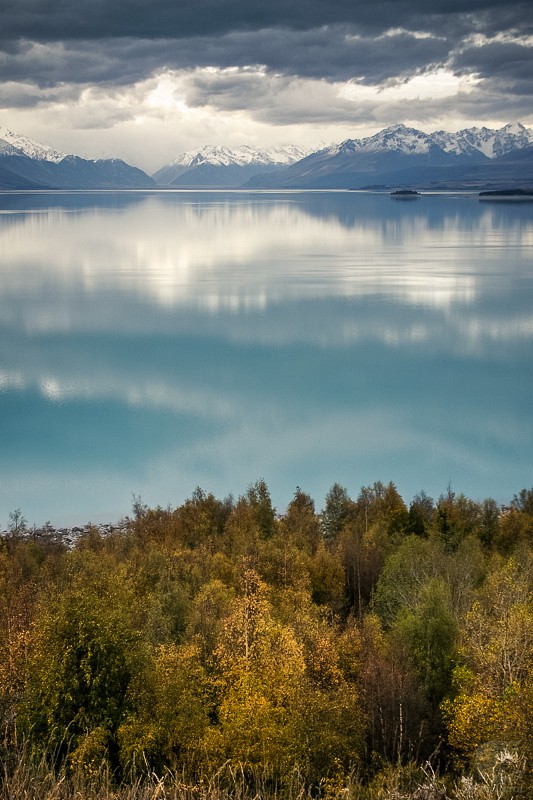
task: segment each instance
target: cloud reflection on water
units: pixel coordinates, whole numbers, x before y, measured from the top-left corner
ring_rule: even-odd
[[[28,333],[116,330],[178,330],[183,323],[192,332],[200,324],[219,336],[273,343],[278,339],[338,344],[374,338],[390,345],[442,339],[443,325],[451,337],[470,342],[472,351],[484,342],[531,337],[533,310],[505,306],[511,283],[520,284],[524,253],[533,248],[533,229],[526,215],[502,225],[500,208],[478,203],[475,198],[445,198],[427,198],[413,210],[385,196],[345,194],[328,195],[329,207],[321,194],[299,195],[212,195],[208,202],[203,195],[125,196],[124,206],[108,207],[32,209],[29,213],[0,213],[0,243],[2,251],[0,322],[19,325]],[[374,302],[372,319],[359,323],[351,308],[344,314],[337,306],[330,316],[322,305],[320,330],[286,314],[280,330],[279,306],[324,298]],[[485,297],[500,297],[499,308],[487,310]],[[403,305],[416,307],[419,314],[398,312]],[[262,314],[262,325],[255,325],[257,315]],[[75,203],[79,196],[65,196]]]
[[[484,269],[501,270],[501,261],[491,264],[497,234],[496,248],[533,247],[532,226],[523,224],[505,227],[495,224],[493,207],[477,204],[472,198],[461,201],[469,226],[458,225],[458,208],[443,207],[440,215],[427,214],[427,204],[407,213],[387,197],[371,198],[374,213],[355,214],[344,195],[328,215],[311,203],[300,204],[289,195],[277,197],[269,202],[220,200],[211,203],[189,200],[173,204],[156,195],[114,210],[93,208],[67,213],[65,209],[39,210],[9,218],[10,225],[0,225],[3,256],[2,285],[4,292],[32,286],[36,291],[55,281],[58,290],[94,293],[116,290],[138,294],[163,307],[190,306],[218,313],[265,309],[269,304],[302,297],[358,297],[385,293],[405,302],[440,307],[456,301],[471,302],[478,292],[479,266],[479,248],[487,251]],[[349,195],[357,207],[361,208],[361,196]],[[494,280],[502,279],[496,270]],[[475,250],[473,261],[468,250]]]
[[[533,436],[530,410],[533,307],[530,284],[533,242],[533,222],[523,209],[480,204],[475,198],[430,197],[405,205],[379,195],[335,194],[168,194],[160,195],[13,195],[0,198],[0,399],[5,421],[0,446],[11,467],[0,501],[6,510],[17,507],[50,518],[74,513],[64,497],[64,475],[76,487],[77,508],[125,511],[130,492],[142,492],[148,502],[178,502],[199,484],[220,494],[243,490],[247,482],[265,476],[278,505],[287,502],[296,483],[315,494],[318,504],[333,481],[360,483],[392,477],[404,492],[444,490],[448,480],[469,494],[497,494],[519,489],[531,455]]]

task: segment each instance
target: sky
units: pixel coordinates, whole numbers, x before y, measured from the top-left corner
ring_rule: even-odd
[[[0,0],[0,125],[62,150],[90,158],[117,156],[151,173],[181,153],[208,144],[267,146],[288,143],[311,147],[371,135],[387,126],[400,122],[428,132],[441,129],[452,131],[474,126],[500,127],[511,121],[533,126],[533,3],[510,0],[291,0]]]

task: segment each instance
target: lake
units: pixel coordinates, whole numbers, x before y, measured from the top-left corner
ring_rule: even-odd
[[[313,496],[319,509],[331,484],[339,481],[355,498],[362,484],[393,480],[407,503],[421,489],[436,498],[450,486],[476,500],[491,496],[502,503],[533,482],[533,203],[480,201],[475,195],[425,195],[407,201],[374,192],[163,192],[65,193],[0,193],[0,528],[7,526],[8,512],[20,508],[30,523],[65,525],[90,521],[114,521],[130,511],[133,493],[150,505],[178,505],[199,486],[221,498],[242,493],[260,477],[268,483],[276,509],[283,511],[298,486]]]

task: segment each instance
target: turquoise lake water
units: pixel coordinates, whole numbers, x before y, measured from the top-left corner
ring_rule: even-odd
[[[481,201],[474,195],[425,195],[410,201],[356,192],[252,193],[236,192],[66,193],[0,194],[0,528],[6,526],[9,512],[19,507],[30,523],[66,524],[115,520],[130,511],[133,492],[150,505],[178,505],[198,486],[221,497],[242,494],[250,483],[264,477],[278,511],[283,511],[298,485],[313,496],[319,509],[331,484],[341,482],[352,496],[373,480],[394,481],[407,503],[421,489],[436,498],[450,486],[476,500],[491,496],[502,503],[533,482],[533,203]]]

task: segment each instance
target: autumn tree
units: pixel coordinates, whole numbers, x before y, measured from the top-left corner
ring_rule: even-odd
[[[273,508],[269,491],[265,481],[261,479],[254,484],[250,485],[246,494],[246,498],[253,511],[256,523],[259,529],[262,539],[268,539],[273,535],[275,528],[275,509]]]
[[[431,527],[433,520],[435,508],[433,499],[427,495],[424,491],[420,491],[413,499],[409,507],[408,515],[407,528],[408,532],[412,533],[419,536],[427,536]]]
[[[35,741],[60,758],[69,755],[73,764],[107,760],[116,765],[117,733],[129,703],[128,692],[131,680],[137,669],[140,656],[139,639],[131,623],[131,599],[122,587],[108,587],[103,594],[91,588],[73,587],[56,596],[47,593],[41,600],[28,675],[28,685],[21,705],[20,716],[23,726]]]
[[[212,493],[206,493],[198,486],[194,491],[190,499],[186,500],[184,504],[175,510],[172,515],[174,535],[178,541],[190,547],[196,547],[203,544],[209,552],[214,552],[220,548],[225,523],[232,508],[232,501],[230,497],[223,501],[217,500]]]
[[[219,579],[214,578],[204,585],[192,602],[189,623],[190,634],[198,641],[204,664],[212,658],[220,638],[223,623],[229,614],[235,599],[235,592],[233,587],[229,587]]]
[[[470,535],[479,536],[482,532],[482,522],[483,512],[479,504],[469,499],[463,494],[456,495],[449,486],[447,493],[439,498],[435,511],[433,521],[433,527],[439,536],[447,551],[454,551],[465,538]]]
[[[206,744],[212,759],[221,763],[227,759],[247,765],[251,769],[261,766],[271,769],[279,775],[287,774],[298,760],[299,754],[293,731],[294,721],[293,708],[305,667],[301,651],[290,629],[274,621],[267,595],[267,587],[254,570],[246,569],[242,575],[241,596],[235,600],[231,611],[223,623],[217,655],[219,670],[219,698],[217,715],[219,723],[209,734]]]
[[[398,548],[389,555],[380,574],[372,602],[373,608],[386,626],[392,625],[402,609],[413,610],[417,607],[419,594],[423,586],[429,579],[438,575],[441,569],[444,555],[441,545],[433,540],[421,539],[417,536],[412,535],[405,538]]]
[[[396,532],[404,530],[408,521],[408,514],[406,506],[392,481],[385,485],[380,480],[371,485],[362,487],[357,500],[357,511],[364,521],[364,528],[366,532],[372,524],[379,523],[391,535]]]
[[[435,709],[451,689],[451,676],[455,661],[455,655],[458,632],[458,623],[451,609],[451,597],[449,589],[441,578],[431,578],[424,584],[419,593],[416,609],[406,610],[400,614],[394,626],[394,635],[405,641],[410,659],[418,674],[425,694],[430,703]]]
[[[172,644],[160,645],[142,671],[135,676],[130,687],[130,708],[116,732],[123,772],[134,775],[147,769],[162,772],[165,768],[180,769],[193,778],[201,764],[203,739],[209,724],[210,696],[207,674],[202,663],[198,643],[180,645]]]
[[[391,635],[384,630],[378,617],[369,613],[364,619],[361,641],[361,684],[363,705],[368,722],[367,733],[368,762],[400,762],[414,759],[419,755],[421,747],[426,738],[427,730],[421,722],[425,718],[427,708],[416,671],[400,637]]]
[[[512,507],[523,513],[527,514],[531,517],[533,517],[533,487],[528,489],[523,489],[517,494],[513,495]]]
[[[462,633],[461,652],[464,660],[454,673],[457,694],[453,700],[444,704],[444,711],[448,721],[449,741],[463,759],[471,759],[480,746],[490,741],[499,741],[504,747],[520,745],[531,759],[532,754],[530,745],[532,680],[533,654],[533,607],[531,589],[531,565],[527,563],[520,566],[511,558],[507,563],[492,572],[481,589],[466,618]]]
[[[299,549],[313,554],[316,550],[320,537],[320,523],[315,511],[315,504],[310,496],[297,487],[293,498],[289,504],[282,521],[282,527],[288,536]]]

